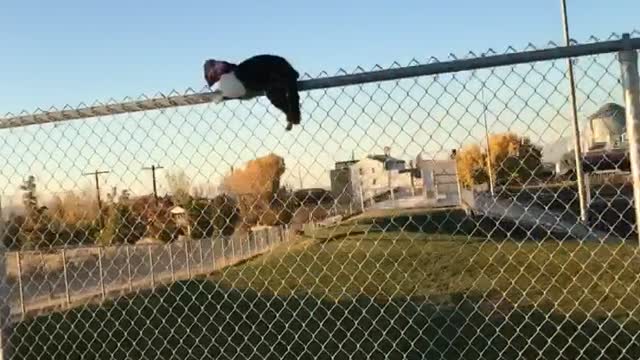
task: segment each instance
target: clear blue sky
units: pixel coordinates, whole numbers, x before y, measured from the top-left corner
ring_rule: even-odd
[[[412,58],[445,57],[450,53],[463,54],[470,50],[479,52],[491,47],[502,50],[509,45],[521,48],[529,42],[543,44],[550,40],[561,41],[560,4],[559,0],[517,1],[511,0],[461,1],[423,0],[401,1],[349,0],[297,1],[124,1],[120,0],[100,1],[3,1],[0,17],[0,113],[98,100],[185,89],[189,87],[202,88],[201,64],[206,57],[217,57],[238,60],[262,51],[285,55],[303,72],[316,74],[323,70],[333,72],[341,67],[352,69],[358,65],[369,67],[377,63],[387,65],[394,61],[405,63]],[[640,3],[635,0],[568,0],[572,37],[580,39],[639,28]]]
[[[162,1],[25,1],[4,2],[0,14],[0,114],[103,100],[184,90],[188,88],[203,89],[202,62],[210,57],[239,61],[256,53],[270,52],[286,56],[300,72],[315,76],[325,69],[331,75],[341,68],[352,70],[359,65],[368,70],[377,63],[387,68],[394,60],[406,65],[413,57],[423,61],[433,56],[444,60],[451,53],[463,56],[469,51],[479,53],[491,48],[502,51],[511,45],[521,50],[529,43],[543,46],[549,41],[562,42],[560,2],[556,0],[522,1],[491,0],[483,1],[370,1]],[[367,151],[371,148],[351,139],[335,140],[336,131],[345,131],[342,120],[333,125],[333,130],[321,130],[317,123],[303,131],[307,138],[282,139],[283,120],[278,116],[262,129],[250,124],[227,127],[205,147],[193,144],[196,140],[205,142],[213,126],[168,118],[145,127],[116,122],[109,126],[89,121],[61,129],[43,128],[3,131],[4,157],[15,156],[20,143],[36,143],[40,152],[49,153],[49,161],[26,149],[18,156],[24,158],[13,174],[5,172],[0,180],[6,190],[28,172],[54,176],[62,187],[65,179],[79,183],[78,173],[86,168],[123,166],[112,183],[148,183],[144,173],[133,172],[131,162],[136,159],[135,167],[155,161],[194,167],[199,174],[210,156],[219,156],[234,164],[250,158],[253,154],[275,149],[307,164],[326,169],[338,157],[357,151]],[[592,35],[602,38],[640,28],[640,3],[636,0],[568,0],[571,36],[580,41]],[[242,141],[242,135],[254,142],[233,154],[223,144]],[[126,146],[114,144],[119,137],[107,135],[124,133],[141,135]],[[392,140],[407,135],[387,128],[380,130]],[[305,180],[307,186],[328,182],[316,174]],[[167,128],[173,134],[185,133],[182,139],[166,138]],[[327,148],[341,143],[340,156]],[[448,148],[444,141],[435,143],[435,147]],[[188,158],[172,157],[181,150]],[[190,113],[198,121],[206,116]],[[130,153],[129,160],[122,160],[123,153]],[[55,139],[68,141],[65,147]],[[64,161],[69,168],[59,166]],[[405,152],[414,157],[413,150]]]

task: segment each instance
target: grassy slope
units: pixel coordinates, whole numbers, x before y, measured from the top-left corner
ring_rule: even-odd
[[[449,237],[438,240],[432,236],[395,233],[369,234],[326,242],[308,239],[214,275],[209,281],[192,281],[99,308],[88,308],[44,317],[20,324],[11,339],[19,358],[36,358],[46,353],[52,358],[66,359],[75,357],[155,359],[184,358],[225,358],[221,356],[262,359],[271,357],[281,359],[316,358],[422,358],[426,355],[451,359],[548,358],[584,356],[594,358],[605,353],[612,359],[624,352],[631,358],[640,358],[640,348],[633,339],[639,329],[637,307],[640,303],[640,289],[636,281],[640,263],[633,246],[580,246],[568,243],[485,243]],[[502,301],[497,308],[490,306],[489,300]],[[611,313],[611,319],[605,322],[598,320]]]
[[[489,297],[504,296],[512,303],[520,305],[552,306],[566,314],[578,309],[596,316],[611,313],[622,316],[640,304],[640,284],[635,282],[640,271],[640,257],[635,254],[636,246],[607,245],[551,242],[486,242],[453,237],[435,239],[431,236],[402,233],[369,233],[324,243],[311,241],[299,243],[294,247],[227,270],[223,273],[215,275],[213,279],[237,288],[252,288],[280,295],[289,295],[300,289],[335,300],[344,295],[357,296],[361,294],[386,299],[397,297],[426,298],[435,301],[457,301],[449,295],[470,292],[490,293]]]

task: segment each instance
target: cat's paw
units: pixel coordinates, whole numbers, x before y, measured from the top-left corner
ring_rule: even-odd
[[[213,103],[217,104],[221,103],[224,99],[222,92],[216,91],[212,93],[211,98]]]

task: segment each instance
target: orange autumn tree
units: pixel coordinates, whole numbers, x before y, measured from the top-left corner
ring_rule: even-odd
[[[469,145],[460,150],[456,156],[459,177],[463,186],[468,187],[474,184],[481,184],[489,181],[489,173],[487,157],[490,155],[491,170],[496,184],[506,185],[521,184],[533,179],[541,168],[542,160],[542,152],[540,147],[532,143],[528,137],[523,137],[511,132],[493,134],[489,135],[489,153],[485,149],[476,144]]]
[[[469,188],[475,184],[481,184],[488,181],[488,176],[486,170],[486,156],[481,147],[476,144],[466,146],[457,152],[456,157],[457,172],[462,186]]]
[[[501,184],[521,184],[533,179],[541,169],[542,161],[542,151],[540,147],[532,143],[528,137],[522,137],[510,132],[498,134],[491,134],[489,138],[491,161],[492,168],[496,183]]]
[[[258,224],[273,225],[279,222],[279,215],[282,204],[275,198],[280,188],[281,178],[286,169],[284,159],[278,155],[270,154],[247,162],[244,168],[234,170],[223,179],[222,185],[225,191],[234,194],[237,199],[245,224],[250,225]]]

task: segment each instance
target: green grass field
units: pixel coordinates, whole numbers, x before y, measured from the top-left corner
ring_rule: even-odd
[[[354,234],[338,237],[304,238],[281,247],[266,255],[225,270],[206,279],[177,283],[170,287],[98,307],[89,307],[42,317],[19,324],[14,330],[11,340],[16,358],[177,359],[208,359],[225,358],[252,359],[348,358],[353,359],[441,358],[450,359],[580,358],[618,358],[623,354],[631,359],[640,358],[640,342],[634,339],[640,329],[640,288],[637,282],[640,264],[635,246],[547,242],[543,243],[502,241],[495,243],[458,237],[393,232]]]

